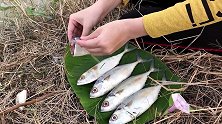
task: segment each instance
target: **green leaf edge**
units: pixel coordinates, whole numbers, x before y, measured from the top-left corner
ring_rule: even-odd
[[[99,112],[99,107],[100,109],[101,101],[105,98],[97,98],[92,100],[91,99],[89,103],[97,103],[97,106],[93,107],[95,108],[89,107],[91,105],[86,105],[87,102],[85,103],[86,100],[89,100],[89,95],[87,99],[87,97],[83,97],[77,90],[77,88],[84,87],[90,91],[90,88],[88,88],[93,86],[93,84],[83,85],[85,86],[79,86],[75,85],[78,79],[77,77],[75,82],[74,79],[74,75],[70,74],[73,72],[68,69],[69,68],[68,59],[74,60],[73,61],[73,62],[76,60],[85,58],[88,59],[92,56],[88,55],[87,55],[79,57],[73,57],[70,52],[69,50],[69,46],[67,45],[66,49],[66,53],[64,58],[65,64],[65,68],[68,80],[73,90],[77,96],[80,100],[80,102],[85,110],[89,113],[88,114],[96,118],[97,123],[101,124],[105,124],[108,123],[109,118],[112,113],[112,112],[103,113]],[[163,100],[163,98],[159,96],[157,101],[144,113],[131,123],[135,124],[143,124],[146,122],[153,120],[158,117],[163,116],[165,115],[168,109],[172,103],[170,101],[170,97],[173,92],[169,92],[162,88],[161,91],[161,96],[164,92],[168,92],[165,98],[165,100]],[[181,80],[178,76],[174,75],[166,65],[159,59],[153,56],[153,55],[146,51],[140,49],[137,50],[145,52],[151,56],[155,59],[155,60],[162,64],[161,66],[165,66],[165,69],[163,69],[167,72],[168,78],[170,74],[171,76],[171,80],[174,81],[181,81]],[[172,85],[174,86],[169,86],[167,87],[174,88],[178,88],[178,89],[182,87],[182,85]],[[165,107],[160,108],[159,103],[162,103],[160,102],[165,103],[164,106]],[[121,49],[114,53],[113,55],[117,54],[118,53],[124,49],[125,48],[121,48]],[[109,56],[105,57],[98,57],[98,60],[101,60],[106,58],[109,57]],[[94,61],[94,66],[97,62],[94,57],[92,60]],[[156,112],[160,109],[163,110],[160,112]],[[78,77],[84,72],[87,70],[84,70]],[[91,66],[87,67],[90,68]]]

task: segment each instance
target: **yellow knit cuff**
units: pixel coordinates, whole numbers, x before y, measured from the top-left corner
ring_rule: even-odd
[[[153,38],[156,38],[161,36],[162,35],[158,33],[157,29],[155,29],[153,25],[154,25],[151,20],[150,22],[149,19],[153,19],[146,15],[144,16],[143,17],[143,24],[146,31],[149,36]]]
[[[122,0],[123,5],[126,6],[129,2],[129,0]]]

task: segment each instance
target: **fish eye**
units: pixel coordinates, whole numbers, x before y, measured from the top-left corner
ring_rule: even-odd
[[[113,114],[111,118],[112,121],[114,121],[118,119],[118,116],[115,114]]]
[[[102,105],[102,107],[108,107],[109,106],[109,102],[108,101],[104,101]]]
[[[99,92],[98,91],[98,90],[95,86],[91,91],[93,93]]]
[[[80,80],[86,79],[85,78],[85,76],[83,74],[80,78]]]

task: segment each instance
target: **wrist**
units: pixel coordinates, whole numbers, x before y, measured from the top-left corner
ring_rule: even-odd
[[[145,29],[143,22],[143,18],[141,17],[139,18],[129,19],[125,19],[125,23],[124,25],[126,28],[126,36],[130,37],[129,38],[129,39],[133,39],[144,36],[148,35]]]
[[[93,7],[97,10],[99,11],[97,11],[100,17],[100,20],[103,20],[107,14],[119,5],[122,1],[123,0],[99,0],[97,1],[96,1],[95,5],[94,3],[92,7]]]

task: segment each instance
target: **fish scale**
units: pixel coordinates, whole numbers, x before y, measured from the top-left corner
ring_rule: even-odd
[[[90,98],[96,98],[101,96],[107,93],[108,92],[124,80],[131,75],[132,72],[137,64],[143,62],[148,61],[146,60],[142,60],[140,57],[137,61],[132,63],[118,66],[112,69],[99,78],[94,85],[90,93]],[[109,77],[109,79],[106,78]]]
[[[129,50],[128,45],[126,45],[125,50],[122,52],[116,55],[103,60],[99,63],[89,69],[89,70],[82,74],[77,82],[77,85],[81,85],[88,84],[94,81],[104,74],[108,71],[115,67],[117,65],[118,65],[121,59],[124,54],[131,51],[135,49],[136,48],[132,48],[130,49]]]
[[[157,69],[155,69],[154,66],[154,61],[155,60],[151,59],[151,63],[150,70],[142,74],[141,74],[134,76],[131,77],[125,80],[112,90],[107,96],[103,102],[101,108],[101,112],[104,112],[111,111],[117,108],[117,107],[122,101],[128,97],[141,89],[145,86],[145,83],[147,79],[147,76],[151,73],[159,70]]]
[[[155,86],[143,89],[139,91],[125,100],[121,104],[113,114],[110,119],[109,122],[109,124],[122,124],[127,123],[134,119],[143,113],[157,100],[159,92],[160,92],[161,86],[157,85],[159,86]],[[117,119],[115,120],[112,118],[116,117]],[[125,115],[122,114],[126,113],[125,114]]]
[[[161,87],[162,86],[158,85],[156,86],[145,88],[137,92],[126,99],[121,103],[112,115],[109,121],[109,124],[124,124],[129,122],[135,119],[143,113],[157,100]],[[165,84],[166,83],[166,76],[165,72],[163,76],[161,82]]]

